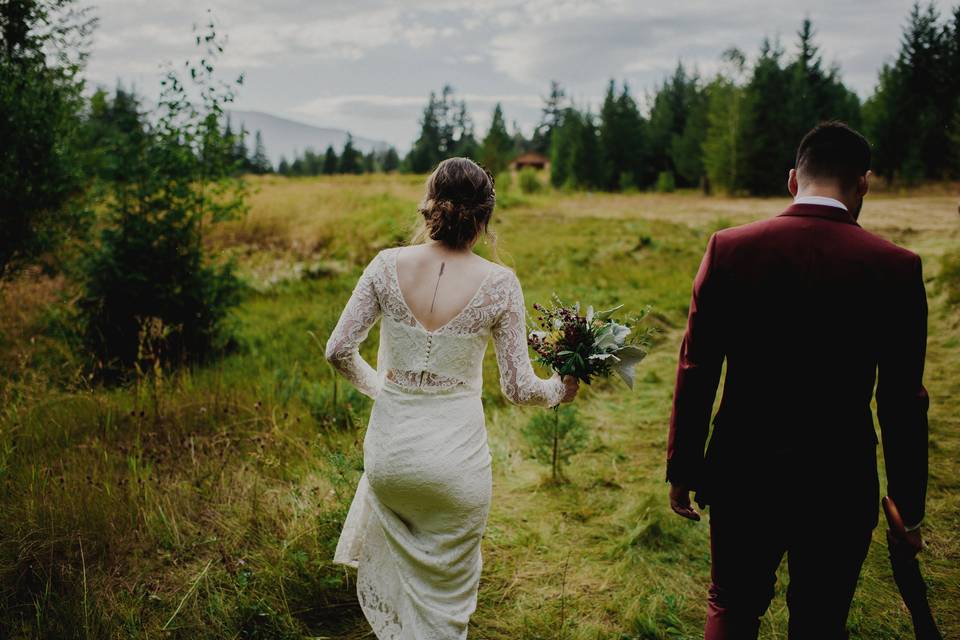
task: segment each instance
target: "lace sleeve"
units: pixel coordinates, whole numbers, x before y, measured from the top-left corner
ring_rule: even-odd
[[[520,284],[515,275],[511,273],[509,279],[506,283],[507,289],[505,306],[493,327],[493,337],[500,375],[501,390],[512,403],[524,405],[556,406],[564,395],[564,386],[558,374],[547,380],[539,378],[536,374],[530,360],[526,337],[526,320],[524,299]]]
[[[325,356],[334,368],[351,382],[364,394],[375,398],[381,385],[377,372],[360,356],[358,349],[381,314],[380,306],[374,286],[375,270],[381,267],[379,255],[365,269],[353,291],[351,296],[326,344]]]

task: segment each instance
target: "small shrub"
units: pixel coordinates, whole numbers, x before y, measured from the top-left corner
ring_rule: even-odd
[[[229,310],[239,302],[240,284],[231,262],[218,263],[210,259],[205,248],[205,226],[233,217],[244,208],[244,183],[234,177],[236,166],[233,137],[220,130],[224,105],[233,100],[233,92],[214,77],[212,62],[221,46],[211,23],[209,33],[197,36],[197,43],[205,47],[203,61],[187,65],[192,84],[186,85],[173,70],[164,79],[157,122],[149,126],[137,149],[131,154],[126,179],[115,183],[113,196],[106,204],[108,221],[95,248],[89,253],[83,265],[85,291],[79,302],[87,345],[102,371],[113,377],[130,370],[140,358],[141,337],[146,326],[164,326],[164,332],[153,345],[153,356],[167,364],[203,360],[227,345],[225,322]]]
[[[675,178],[672,172],[665,171],[659,173],[656,185],[656,191],[660,193],[670,193],[676,190]]]
[[[530,445],[532,456],[539,462],[551,466],[553,482],[560,482],[564,480],[563,466],[569,463],[570,458],[581,451],[587,446],[588,430],[586,426],[579,418],[576,408],[571,405],[567,405],[548,412],[537,412],[524,428],[522,434]]]
[[[952,251],[943,256],[941,262],[941,269],[938,275],[937,280],[939,290],[944,291],[947,296],[947,303],[953,305],[960,304],[960,251]]]
[[[525,194],[531,194],[541,191],[543,186],[535,169],[531,167],[526,167],[519,172],[519,184],[521,191]]]
[[[503,171],[495,177],[495,186],[498,194],[510,192],[513,186],[513,181],[512,174],[508,171]]]

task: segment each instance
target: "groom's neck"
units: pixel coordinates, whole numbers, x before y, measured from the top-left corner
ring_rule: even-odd
[[[806,197],[821,197],[834,199],[844,204],[852,212],[854,203],[848,202],[849,196],[836,183],[808,183],[798,187],[795,198]]]

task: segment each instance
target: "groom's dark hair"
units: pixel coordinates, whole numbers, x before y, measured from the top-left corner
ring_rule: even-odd
[[[838,180],[844,189],[849,189],[856,185],[858,179],[868,172],[871,161],[871,151],[869,143],[866,138],[843,122],[835,121],[827,121],[816,126],[804,136],[797,150],[795,169],[805,177]]]

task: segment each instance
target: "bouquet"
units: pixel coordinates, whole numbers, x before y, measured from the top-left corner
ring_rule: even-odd
[[[579,302],[572,306],[565,306],[555,295],[551,306],[533,304],[534,309],[538,313],[528,336],[528,343],[537,355],[538,362],[551,368],[561,375],[572,375],[588,385],[594,377],[608,377],[614,372],[632,389],[636,365],[644,359],[651,343],[654,330],[649,328],[640,331],[634,330],[649,310],[644,310],[639,316],[618,321],[612,318],[624,305],[598,312],[590,305],[583,314]]]

